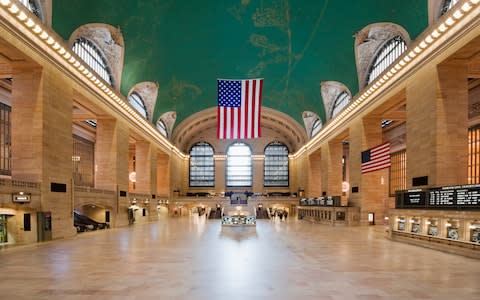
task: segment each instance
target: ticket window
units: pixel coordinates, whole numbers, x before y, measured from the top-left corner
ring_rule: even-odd
[[[439,232],[438,227],[438,220],[434,219],[429,219],[426,221],[427,229],[427,234],[431,236],[438,236]]]
[[[446,237],[450,239],[457,240],[459,239],[459,221],[455,220],[448,220],[445,225],[446,227]]]
[[[405,231],[405,218],[403,217],[398,217],[397,220],[397,230],[400,231]]]
[[[480,222],[474,222],[469,226],[470,232],[470,241],[476,243],[480,243]]]
[[[421,233],[420,219],[414,217],[410,219],[411,229],[409,230],[413,233],[417,233],[417,234]]]

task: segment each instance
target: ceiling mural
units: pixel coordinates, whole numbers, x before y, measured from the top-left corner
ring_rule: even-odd
[[[398,24],[407,30],[413,40],[428,24],[427,1],[411,0],[396,1],[378,0],[347,1],[335,0],[225,0],[221,1],[173,0],[53,0],[53,27],[66,41],[78,26],[89,23],[106,23],[119,28],[123,35],[125,43],[124,65],[120,90],[125,96],[135,84],[145,81],[157,82],[159,86],[153,121],[167,111],[175,111],[177,118],[176,125],[189,116],[199,111],[216,106],[216,78],[264,78],[263,105],[280,111],[289,115],[303,126],[302,111],[312,111],[326,120],[320,90],[320,81],[331,80],[341,82],[349,88],[353,95],[358,92],[358,84],[353,47],[356,33],[369,24],[379,22],[390,22]]]

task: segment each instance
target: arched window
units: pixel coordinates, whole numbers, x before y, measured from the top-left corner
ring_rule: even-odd
[[[113,78],[110,69],[107,64],[105,59],[97,47],[90,41],[84,38],[78,38],[74,43],[72,48],[75,53],[86,63],[102,78],[113,87]]]
[[[215,184],[215,182],[214,150],[212,146],[207,143],[203,142],[199,142],[192,147],[190,151],[189,183],[190,187],[213,187]]]
[[[405,42],[400,35],[395,37],[389,40],[381,47],[377,53],[369,70],[367,77],[367,84],[369,84],[391,65],[402,53],[406,50],[407,46]]]
[[[340,93],[335,100],[332,110],[331,117],[332,118],[339,112],[347,105],[351,98],[351,96],[345,91],[344,91]]]
[[[288,154],[289,154],[287,146],[281,143],[277,142],[273,142],[268,145],[265,149],[264,170],[264,186],[269,187],[288,187],[289,183],[289,161]]]
[[[252,153],[250,148],[247,144],[243,143],[235,143],[230,145],[227,151],[227,164],[226,185],[232,187],[248,187],[252,186]]]
[[[20,0],[21,3],[26,7],[34,14],[40,19],[43,21],[43,16],[39,3],[35,0]]]
[[[168,138],[168,134],[166,126],[164,122],[160,119],[159,119],[156,124],[157,129],[158,129],[163,136]]]
[[[459,0],[444,0],[441,7],[440,15],[442,15],[444,14],[454,6],[458,1]]]
[[[135,92],[132,92],[128,97],[129,102],[143,117],[147,119],[147,114],[146,107],[143,101],[143,100],[139,94]]]
[[[312,127],[311,137],[313,137],[319,132],[322,127],[322,123],[320,119],[316,119]]]

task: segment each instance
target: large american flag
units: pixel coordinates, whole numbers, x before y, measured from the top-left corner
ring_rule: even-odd
[[[361,172],[364,173],[370,172],[390,167],[391,166],[390,151],[390,144],[391,143],[387,142],[382,144],[368,150],[361,152]]]
[[[263,79],[236,80],[218,79],[217,82],[218,101],[217,114],[217,138],[222,139],[242,139],[257,138],[261,136],[260,118],[263,82]]]

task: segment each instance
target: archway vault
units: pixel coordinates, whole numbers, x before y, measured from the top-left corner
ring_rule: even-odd
[[[261,125],[262,135],[262,139],[267,140],[277,140],[285,143],[288,147],[290,152],[293,153],[306,143],[308,138],[306,134],[305,129],[292,118],[285,114],[276,110],[266,107],[262,107]],[[216,140],[217,112],[217,108],[213,107],[199,112],[184,120],[174,131],[171,140],[181,151],[188,153],[189,149],[193,143],[203,140],[206,141]],[[226,143],[230,143],[231,140],[226,140]]]

